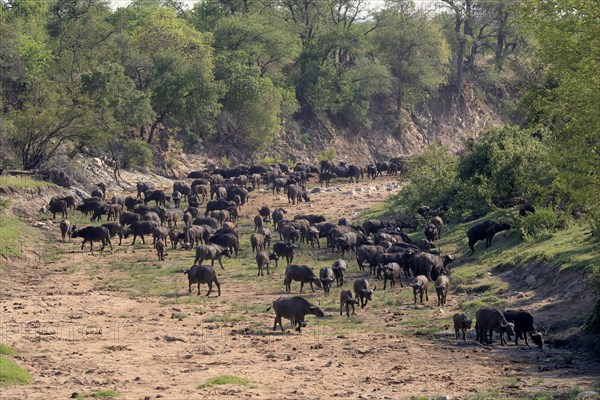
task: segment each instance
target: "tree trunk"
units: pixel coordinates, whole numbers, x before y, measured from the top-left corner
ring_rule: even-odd
[[[459,47],[457,57],[457,80],[456,84],[457,88],[456,90],[458,95],[462,89],[462,85],[464,70],[464,58],[466,50],[467,41],[465,37],[461,35],[459,39]]]
[[[498,13],[500,14],[498,30],[496,47],[495,52],[495,61],[496,69],[500,70],[502,66],[504,55],[504,49],[506,38],[506,27],[508,15],[503,10],[501,5]]]
[[[162,116],[161,116],[155,120],[151,126],[147,142],[148,144],[152,144],[154,140],[156,130],[158,125],[162,120]]]

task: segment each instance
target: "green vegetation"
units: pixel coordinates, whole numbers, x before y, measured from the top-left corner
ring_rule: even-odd
[[[328,150],[324,150],[317,156],[318,161],[332,161],[335,159],[336,155],[336,150],[334,149],[326,149]]]
[[[0,344],[0,387],[4,387],[12,385],[23,385],[31,383],[32,378],[30,373],[15,362],[7,356],[13,356],[17,354],[12,348],[3,344]]]
[[[111,390],[99,390],[101,391],[96,391],[88,393],[78,394],[77,399],[112,399],[122,396],[119,392]]]
[[[30,188],[39,188],[49,186],[48,182],[43,181],[34,179],[28,176],[23,175],[19,176],[1,175],[0,178],[0,187],[4,188],[9,187],[17,189]]]
[[[0,344],[0,355],[10,355],[8,356],[16,355],[17,353],[15,350],[8,346],[4,344]]]
[[[152,161],[152,149],[150,145],[144,141],[139,139],[131,139],[124,143],[121,160],[121,164],[124,168],[141,167],[150,165]]]
[[[30,170],[49,163],[64,149],[75,155],[83,144],[95,154],[110,154],[128,168],[146,164],[148,149],[140,145],[141,140],[164,147],[174,135],[190,150],[197,149],[205,139],[217,133],[221,139],[252,152],[262,152],[289,123],[327,118],[335,125],[352,128],[357,135],[369,129],[382,101],[396,108],[385,115],[400,132],[404,123],[401,111],[412,111],[431,99],[441,99],[449,93],[459,95],[467,77],[494,101],[501,102],[498,94],[514,83],[522,51],[530,49],[531,43],[515,26],[518,18],[512,7],[489,7],[474,1],[477,13],[465,13],[465,8],[446,1],[435,19],[410,0],[388,1],[381,10],[371,9],[366,2],[317,0],[309,3],[278,0],[265,5],[257,1],[226,3],[215,0],[195,2],[192,8],[178,1],[134,0],[126,7],[112,9],[107,0],[41,0],[37,1],[12,1],[0,10],[0,34],[2,38],[0,69],[0,134],[7,149],[0,152],[0,161]],[[302,141],[309,143],[312,138],[302,133]]]
[[[21,229],[24,225],[18,218],[5,216],[0,214],[0,256],[19,256],[21,252],[19,245],[19,238],[21,234]]]
[[[221,385],[228,385],[226,384],[235,385],[239,385],[243,386],[248,385],[252,382],[248,379],[230,375],[220,375],[209,379],[203,383],[198,385],[198,388],[201,389]]]

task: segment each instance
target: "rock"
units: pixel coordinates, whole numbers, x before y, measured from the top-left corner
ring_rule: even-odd
[[[183,339],[171,336],[165,335],[164,338],[165,341],[169,342],[173,342],[177,341],[186,342]]]
[[[596,398],[600,395],[598,392],[592,391],[585,391],[580,393],[579,393],[576,398],[577,399],[581,399]]]
[[[81,199],[83,199],[91,197],[91,195],[79,188],[72,186],[69,189],[78,197]]]
[[[525,280],[528,286],[533,287],[536,285],[536,280],[535,276],[531,275],[528,275]]]
[[[451,400],[451,397],[449,396],[443,395],[445,396],[441,396],[437,399],[440,400]]]
[[[349,190],[349,191],[344,192],[341,194],[347,196],[351,196],[355,195],[355,191],[353,190]]]
[[[321,188],[317,187],[315,187],[311,189],[310,192],[312,194],[320,193],[321,192]]]
[[[515,274],[511,271],[506,271],[502,273],[499,276],[502,278],[506,278],[506,279],[510,278]]]

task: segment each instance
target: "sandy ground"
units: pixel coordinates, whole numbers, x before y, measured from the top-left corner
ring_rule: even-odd
[[[40,257],[40,243],[26,243],[24,259],[9,264],[1,283],[1,341],[18,350],[17,362],[33,373],[32,385],[0,388],[0,399],[61,399],[102,390],[116,390],[125,399],[253,398],[270,399],[394,399],[445,395],[463,399],[480,392],[494,390],[502,397],[512,397],[528,392],[571,392],[574,388],[589,389],[598,383],[599,367],[576,353],[570,365],[565,362],[565,353],[551,348],[544,353],[532,348],[514,346],[485,348],[474,343],[474,332],[466,343],[455,340],[450,328],[436,335],[416,333],[411,321],[416,309],[406,299],[408,288],[388,290],[386,304],[371,303],[348,322],[345,315],[340,318],[336,303],[340,289],[333,287],[329,300],[320,292],[304,291],[308,298],[321,304],[328,316],[326,325],[310,317],[303,333],[272,331],[273,313],[264,311],[274,298],[284,295],[281,264],[270,277],[257,277],[248,256],[242,264],[235,259],[226,260],[225,270],[218,269],[223,290],[221,297],[188,295],[185,274],[170,274],[161,278],[168,291],[147,295],[110,286],[124,273],[110,265],[135,261],[152,268],[191,265],[192,252],[172,251],[161,267],[150,245],[130,247],[128,239],[112,253],[94,254],[79,251],[78,243],[61,243],[57,227],[47,233],[47,240],[57,243],[59,253],[52,257]],[[285,198],[265,192],[255,194],[241,212],[250,219],[261,205],[284,206],[292,213],[323,213],[332,219],[347,216],[352,218],[386,198],[395,188],[392,179],[333,186],[330,191],[311,195],[313,202],[289,207]],[[460,299],[451,294],[443,314],[436,306],[435,295],[430,293],[430,301],[417,309],[424,322],[455,313]],[[249,385],[223,385],[200,389],[196,386],[223,373],[250,379]],[[313,259],[331,257],[324,252],[303,251],[298,262],[310,264]],[[347,288],[358,274],[355,262],[351,260]],[[291,288],[296,295],[300,286],[296,283]],[[250,226],[242,226],[242,232],[250,232]]]

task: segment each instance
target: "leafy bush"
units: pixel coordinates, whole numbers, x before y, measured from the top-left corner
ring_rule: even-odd
[[[506,127],[501,129],[493,129],[485,133],[483,137],[477,142],[472,141],[467,144],[467,150],[459,161],[458,172],[460,180],[470,183],[490,205],[493,201],[499,205],[516,197],[525,197],[529,199],[537,199],[545,196],[547,189],[556,178],[556,170],[549,157],[549,150],[540,139],[533,136],[530,132],[513,127]]]
[[[458,157],[452,156],[444,146],[432,145],[422,155],[414,157],[409,161],[407,174],[410,184],[396,199],[396,204],[404,214],[413,214],[418,207],[423,204],[433,207],[443,207],[446,211],[446,218],[450,220],[483,215],[505,204],[510,204],[519,199],[526,199],[538,204],[551,204],[557,200],[552,189],[557,172],[550,159],[550,152],[541,140],[533,136],[530,132],[512,127],[487,131],[478,142],[468,142],[464,153]]]
[[[409,160],[406,175],[410,183],[395,199],[395,204],[399,209],[400,214],[412,215],[417,208],[424,204],[434,207],[445,206],[451,206],[456,195],[464,190],[459,185],[457,174],[457,158],[450,155],[446,147],[432,145],[421,155],[415,156]]]
[[[538,208],[535,213],[528,214],[519,220],[519,228],[524,239],[528,241],[537,238],[550,237],[556,230],[565,228],[567,224],[567,221],[564,215],[556,212],[552,209],[548,208]]]
[[[281,158],[277,156],[276,157],[266,156],[265,157],[264,156],[260,162],[260,165],[267,167],[273,164],[277,164],[281,163]]]
[[[336,155],[336,150],[332,148],[332,149],[323,150],[317,157],[318,161],[331,161],[335,159]]]
[[[229,168],[231,165],[231,160],[227,157],[229,156],[223,155],[220,159],[220,164],[225,168]]]
[[[150,165],[153,155],[152,149],[150,145],[141,139],[131,139],[126,141],[123,147],[121,157],[121,161],[123,168],[144,167]]]

